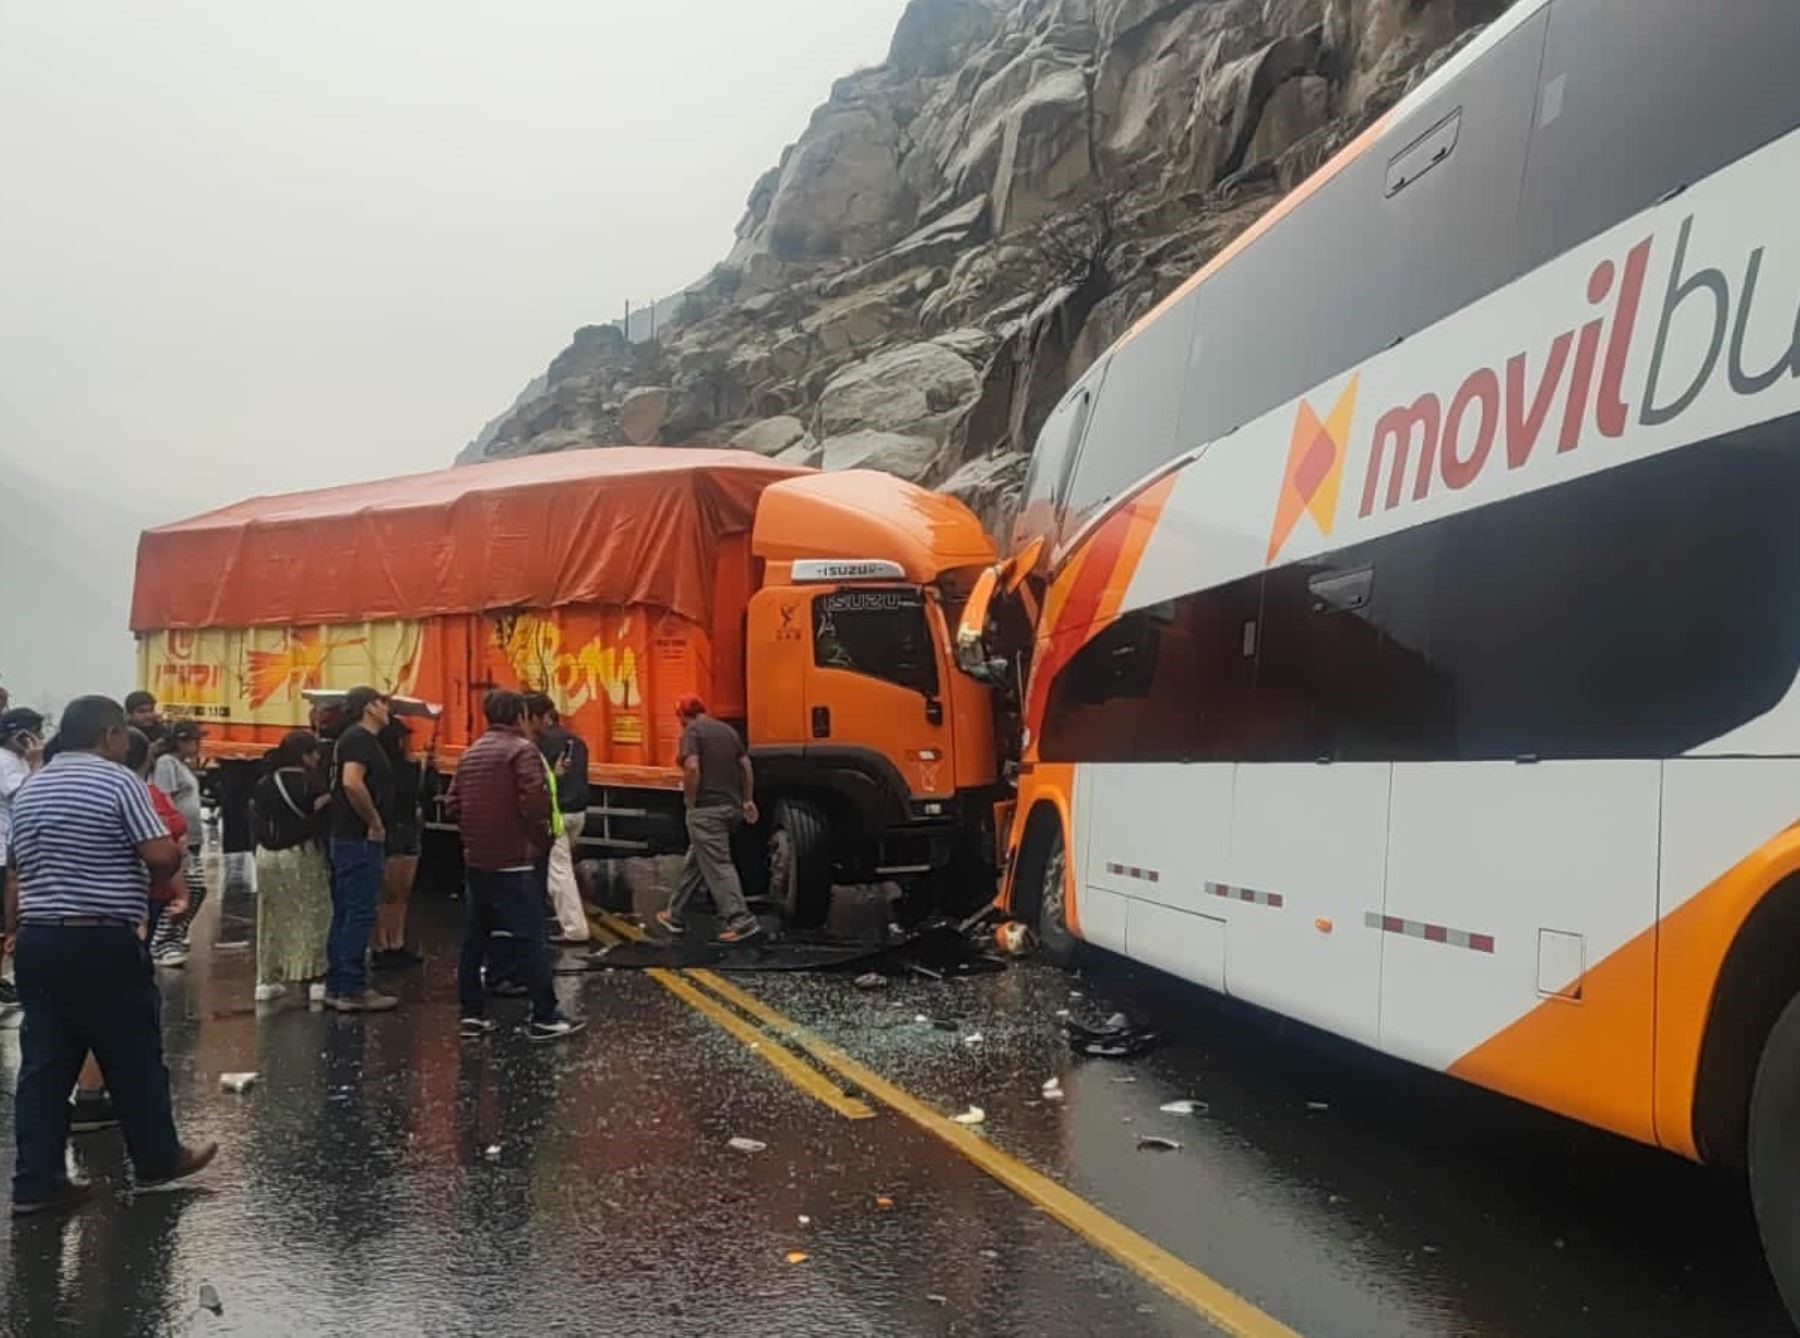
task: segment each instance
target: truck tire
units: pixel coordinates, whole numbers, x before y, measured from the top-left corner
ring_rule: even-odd
[[[1059,826],[1051,835],[1040,875],[1038,929],[1041,956],[1055,966],[1066,969],[1074,966],[1081,943],[1069,929],[1066,916],[1067,884],[1067,854]]]
[[[831,902],[832,882],[828,821],[822,809],[805,799],[785,798],[776,802],[771,819],[768,847],[769,894],[786,922],[794,928],[818,928],[828,917]]]
[[[1780,1014],[1765,1043],[1751,1094],[1748,1134],[1748,1169],[1751,1196],[1767,1262],[1791,1316],[1800,1327],[1800,1014],[1800,995],[1796,995]]]

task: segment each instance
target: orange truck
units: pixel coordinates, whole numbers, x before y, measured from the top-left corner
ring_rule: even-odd
[[[481,728],[481,697],[494,686],[545,692],[591,751],[593,799],[583,847],[606,858],[677,853],[685,847],[675,701],[694,692],[745,735],[756,769],[762,820],[740,855],[747,877],[800,926],[824,920],[834,883],[893,880],[909,891],[977,902],[991,895],[994,814],[1002,789],[991,688],[956,667],[950,635],[972,586],[996,556],[977,519],[960,503],[876,472],[818,473],[723,449],[615,448],[536,457],[249,501],[143,534],[132,609],[141,683],[169,714],[206,723],[208,760],[223,768],[254,766],[287,730],[310,724],[312,697],[364,683],[438,707],[433,720],[409,722],[431,795]]]

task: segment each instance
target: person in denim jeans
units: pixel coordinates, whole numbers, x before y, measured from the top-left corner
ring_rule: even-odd
[[[482,975],[484,963],[491,970],[494,932],[503,931],[518,952],[517,965],[533,1004],[528,1038],[534,1041],[556,1041],[580,1032],[586,1023],[565,1017],[556,999],[546,931],[544,866],[554,835],[556,818],[550,772],[534,740],[542,718],[528,713],[526,699],[516,692],[495,689],[483,701],[489,730],[464,754],[445,802],[449,814],[458,822],[467,870],[468,919],[458,967],[461,1036],[474,1040],[494,1031],[495,1024],[487,1017]]]
[[[395,790],[394,768],[378,737],[390,720],[387,698],[371,687],[354,687],[345,698],[345,714],[354,722],[337,738],[333,759],[330,854],[332,914],[327,943],[326,1006],[342,1012],[374,1012],[395,1009],[399,1000],[373,990],[369,985],[367,957],[381,891],[386,857],[386,823],[393,806]]]

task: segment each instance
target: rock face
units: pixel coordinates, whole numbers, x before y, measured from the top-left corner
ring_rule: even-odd
[[[1036,432],[1062,392],[1129,325],[1396,99],[1464,36],[1505,9],[1510,0],[911,0],[883,65],[842,78],[799,138],[754,186],[729,257],[671,304],[654,340],[628,341],[616,327],[588,327],[458,458],[465,461],[623,442],[718,443],[827,468],[872,467],[940,486],[969,502],[1001,538],[1015,506]]]

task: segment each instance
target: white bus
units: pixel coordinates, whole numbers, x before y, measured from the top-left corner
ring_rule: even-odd
[[[1060,956],[1088,942],[1374,1047],[1698,1160],[1747,1167],[1769,1258],[1790,1307],[1800,1314],[1800,86],[1800,4],[1793,0],[1522,0],[1100,358],[1057,406],[1038,439],[1005,587],[1036,573],[1021,779],[1002,898]],[[986,661],[977,604],[963,626],[969,661]]]

